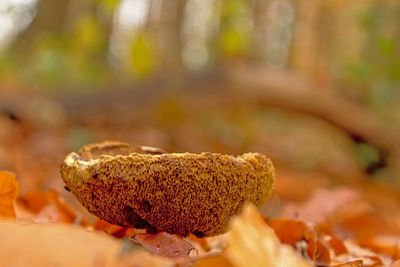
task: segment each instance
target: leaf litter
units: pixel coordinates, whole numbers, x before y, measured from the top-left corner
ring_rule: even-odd
[[[0,171],[0,230],[2,238],[2,254],[0,261],[0,266],[47,266],[51,265],[66,266],[251,266],[400,266],[400,229],[397,222],[391,222],[389,218],[397,218],[400,210],[393,210],[393,205],[399,201],[389,188],[376,192],[371,188],[360,188],[343,187],[327,189],[315,188],[309,198],[303,201],[282,201],[279,215],[275,218],[266,218],[251,204],[245,206],[241,214],[232,218],[226,233],[221,235],[200,238],[192,235],[185,237],[164,233],[148,233],[142,229],[128,228],[110,224],[99,219],[93,223],[87,222],[63,199],[56,190],[34,191],[19,195],[19,185],[13,173]],[[382,208],[376,199],[384,201],[391,209]]]

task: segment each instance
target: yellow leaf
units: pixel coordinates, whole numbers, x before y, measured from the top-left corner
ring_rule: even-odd
[[[236,267],[255,266],[294,267],[294,266],[301,267],[312,266],[302,258],[289,246],[281,243],[275,234],[274,230],[265,223],[254,205],[250,204],[244,207],[244,209],[241,215],[233,219],[230,228],[230,239],[229,244],[226,250],[227,257]]]
[[[0,266],[30,266],[34,267],[49,266],[56,266],[61,267],[74,266],[78,267],[89,266],[104,266],[117,267],[121,266],[142,267],[164,267],[175,266],[171,259],[155,256],[134,245],[131,241],[116,239],[102,232],[90,231],[80,227],[70,225],[42,224],[23,224],[3,219],[0,223],[0,234],[1,238],[0,247]]]
[[[195,267],[234,267],[228,259],[222,255],[218,255],[218,256],[209,257],[201,259],[197,262],[196,263]]]
[[[0,171],[0,218],[15,218],[14,206],[14,202],[19,194],[19,185],[15,178],[15,174],[5,171]]]

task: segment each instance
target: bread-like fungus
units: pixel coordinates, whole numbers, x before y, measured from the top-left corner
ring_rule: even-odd
[[[200,236],[221,234],[225,230],[231,216],[238,214],[246,202],[251,202],[258,206],[262,205],[271,194],[273,190],[275,181],[272,162],[265,155],[257,153],[246,153],[237,157],[213,153],[166,153],[146,147],[131,148],[128,144],[117,142],[103,142],[103,143],[88,145],[75,152],[70,153],[63,162],[61,169],[61,175],[67,186],[82,204],[92,213],[102,219],[114,224],[127,227],[146,228],[159,232],[164,231],[185,236],[190,233]]]

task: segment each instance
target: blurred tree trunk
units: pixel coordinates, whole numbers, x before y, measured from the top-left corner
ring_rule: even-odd
[[[67,7],[67,12],[65,18],[64,27],[66,30],[70,30],[74,25],[74,24],[80,16],[85,15],[91,15],[96,16],[97,8],[97,6],[96,1],[91,0],[89,1],[73,0],[69,0],[69,4]]]
[[[294,40],[292,50],[292,57],[291,61],[293,67],[297,70],[304,73],[308,76],[313,74],[317,66],[317,40],[316,31],[318,11],[318,0],[304,0],[298,2],[297,7],[297,20],[295,25],[294,36]]]
[[[46,33],[54,33],[59,34],[65,32],[65,27],[66,19],[68,12],[68,8],[70,4],[71,0],[39,0],[37,4],[36,11],[36,15],[28,28],[22,33],[18,36],[14,44],[15,50],[23,53],[30,49],[34,42],[41,34]]]
[[[251,8],[253,23],[253,39],[252,46],[254,49],[249,53],[256,58],[263,59],[264,55],[263,51],[266,44],[265,39],[266,28],[268,27],[268,20],[267,16],[268,8],[272,0],[253,0]]]
[[[161,73],[164,73],[167,68],[170,73],[179,72],[183,69],[181,55],[182,46],[181,39],[181,31],[186,1],[184,0],[158,0],[160,6],[159,15],[149,16],[149,19],[154,21],[150,21],[147,26],[149,26],[154,29],[153,34],[156,44],[156,48],[161,60],[158,67]]]

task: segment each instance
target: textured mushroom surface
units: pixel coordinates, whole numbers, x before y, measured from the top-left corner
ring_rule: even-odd
[[[190,233],[199,236],[221,234],[225,229],[231,216],[238,214],[246,202],[251,202],[260,207],[270,195],[273,190],[275,181],[272,163],[265,155],[257,153],[247,153],[236,157],[232,156],[213,153],[174,153],[168,154],[144,147],[133,149],[124,143],[114,142],[106,142],[86,146],[77,151],[69,154],[64,161],[61,168],[61,175],[67,186],[82,204],[92,213],[110,223],[126,227],[149,228],[159,232],[164,231],[185,236]]]

